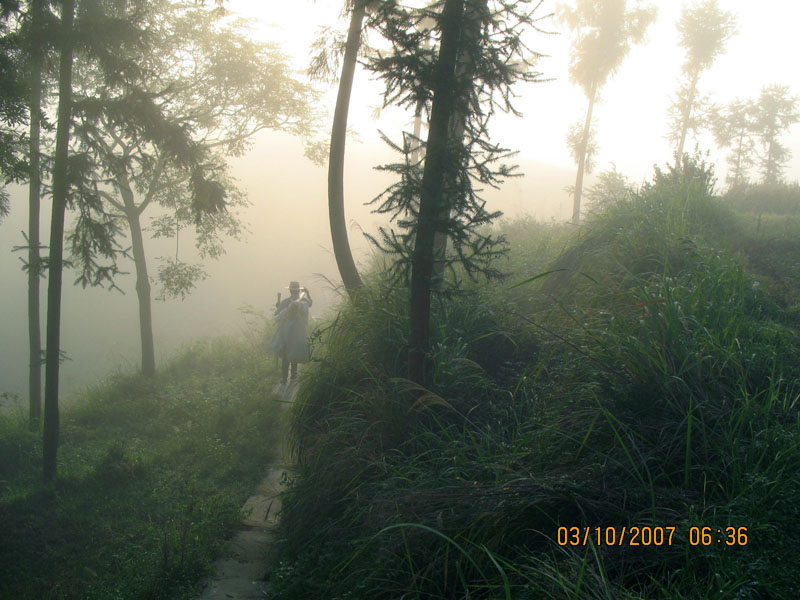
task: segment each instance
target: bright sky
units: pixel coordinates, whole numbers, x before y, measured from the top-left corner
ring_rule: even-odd
[[[644,44],[633,48],[617,74],[602,90],[602,102],[595,107],[594,122],[598,136],[597,170],[610,169],[611,163],[634,180],[651,177],[653,163],[669,162],[672,150],[666,139],[666,113],[671,94],[678,88],[683,57],[675,27],[684,2],[655,1],[660,13]],[[788,85],[794,94],[800,94],[800,72],[795,63],[800,47],[795,26],[800,20],[800,4],[792,0],[718,0],[721,8],[738,15],[738,34],[729,42],[727,50],[701,78],[700,88],[719,104],[735,99],[757,97],[762,86],[773,83]],[[556,36],[534,35],[529,42],[534,49],[550,56],[540,61],[539,70],[555,81],[517,87],[523,119],[502,115],[495,120],[492,130],[496,141],[520,152],[520,158],[566,168],[574,167],[564,139],[571,124],[584,118],[587,103],[580,88],[568,81],[569,39],[565,32]],[[255,34],[280,44],[286,53],[292,56],[298,69],[306,68],[310,44],[319,25],[347,26],[340,18],[341,0],[294,0],[290,2],[255,0],[226,0],[226,7],[251,21]],[[356,78],[349,125],[358,132],[364,143],[378,142],[377,129],[394,132],[411,120],[390,111],[377,120],[370,118],[374,108],[380,104],[381,83],[368,81],[368,74],[358,71]],[[795,126],[784,138],[794,155],[785,175],[788,180],[800,180],[800,126]],[[724,152],[717,152],[711,138],[700,138],[701,150],[710,149],[721,183],[725,179]],[[544,1],[540,15],[551,13],[556,3]],[[332,91],[329,96],[331,109],[336,99]],[[687,149],[694,148],[694,140],[687,141]],[[552,31],[564,30],[551,22]]]

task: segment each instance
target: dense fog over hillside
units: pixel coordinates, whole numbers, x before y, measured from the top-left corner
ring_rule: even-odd
[[[208,336],[238,334],[247,328],[247,319],[240,309],[248,306],[271,315],[277,292],[285,296],[289,280],[298,279],[311,289],[315,302],[311,317],[318,317],[338,301],[339,295],[326,280],[337,281],[338,275],[332,253],[326,203],[327,170],[302,157],[302,144],[289,136],[273,133],[259,135],[249,155],[235,161],[234,172],[248,193],[251,206],[242,211],[249,230],[240,241],[230,241],[221,260],[207,262],[208,279],[200,282],[187,299],[153,303],[158,358],[170,357],[176,350]],[[66,285],[64,289],[64,320],[63,347],[70,359],[62,366],[64,394],[69,394],[119,368],[125,372],[139,367],[138,315],[132,264],[128,261],[117,283],[122,291]],[[0,275],[3,281],[3,343],[0,347],[0,390],[26,397],[27,356],[24,350],[27,343],[25,304],[26,282],[17,253],[11,253],[11,247],[23,244],[20,232],[26,224],[24,193],[12,187],[12,211],[2,225]],[[384,147],[353,140],[348,147],[350,153],[346,171],[346,191],[353,200],[348,206],[352,246],[361,260],[368,262],[371,249],[361,230],[373,232],[383,220],[362,204],[381,193],[391,180],[372,167],[394,158]],[[530,164],[527,177],[510,180],[500,193],[491,189],[488,197],[510,218],[528,213],[545,220],[568,215],[569,197],[560,189],[571,182],[572,171]],[[174,243],[148,239],[147,253],[152,259],[174,253]],[[181,258],[190,261],[198,256],[188,234],[180,243]],[[64,279],[71,284],[70,271]],[[45,207],[43,221],[49,215]]]
[[[298,279],[311,290],[315,302],[311,317],[318,317],[338,302],[339,295],[326,280],[337,281],[338,276],[332,252],[326,205],[327,171],[303,158],[301,142],[280,133],[259,134],[249,155],[234,161],[234,173],[247,191],[251,205],[242,212],[249,230],[240,241],[226,243],[226,253],[219,261],[207,261],[208,280],[201,281],[187,299],[153,303],[157,357],[167,358],[180,348],[205,337],[240,333],[248,328],[248,320],[239,309],[248,306],[271,315],[277,292],[286,297],[288,281]],[[139,367],[138,316],[132,262],[126,262],[125,274],[117,282],[122,291],[65,285],[63,347],[70,359],[62,366],[64,394],[69,394],[117,369],[128,371]],[[20,232],[27,222],[24,193],[12,187],[12,211],[0,227],[0,277],[5,283],[2,290],[3,313],[1,327],[3,343],[0,347],[0,390],[25,398],[27,374],[26,282],[17,253],[11,254],[12,247],[23,243]],[[384,147],[355,140],[349,144],[345,178],[353,250],[366,263],[372,250],[360,230],[373,232],[383,220],[361,204],[381,193],[391,180],[371,167],[394,158]],[[493,190],[487,196],[510,218],[527,212],[545,220],[568,215],[569,197],[560,189],[571,182],[572,171],[530,163],[527,177],[508,181],[501,194]],[[174,243],[148,239],[146,251],[151,259],[174,253]],[[180,243],[180,256],[190,262],[198,257],[188,234]],[[71,283],[74,278],[69,271],[64,280]]]
[[[251,206],[242,213],[250,231],[243,241],[226,243],[226,257],[205,263],[209,275],[185,301],[155,302],[156,351],[161,358],[203,336],[238,331],[246,326],[238,308],[246,304],[265,310],[291,278],[300,278],[316,291],[314,312],[321,313],[338,298],[323,277],[338,281],[327,221],[325,167],[316,166],[303,157],[300,142],[284,134],[265,132],[257,135],[245,156],[233,160],[233,171],[248,194]],[[490,209],[503,210],[509,218],[527,213],[543,220],[569,218],[571,199],[563,188],[574,184],[574,171],[564,138],[568,126],[585,112],[585,97],[568,75],[570,36],[563,26],[547,17],[539,25],[559,35],[534,34],[528,39],[533,49],[546,54],[537,65],[548,81],[518,88],[516,105],[524,116],[498,115],[491,130],[500,143],[521,153],[516,157],[525,178],[508,180],[500,191],[489,190]],[[669,162],[670,145],[665,138],[665,109],[680,77],[681,50],[676,45],[675,22],[679,15],[679,3],[660,4],[656,25],[604,89],[595,111],[599,148],[595,173],[586,177],[589,186],[598,172],[615,167],[635,184],[650,178],[653,164]],[[118,279],[125,294],[65,286],[64,348],[72,361],[64,366],[62,391],[69,392],[119,366],[127,369],[137,365],[136,301],[132,274]],[[778,81],[800,90],[796,69],[788,67],[784,41],[794,35],[784,31],[794,20],[786,16],[796,9],[788,2],[749,3],[730,0],[719,5],[736,14],[738,31],[703,80],[701,91],[718,103],[757,94],[761,86]],[[373,168],[397,158],[380,139],[379,131],[395,136],[401,128],[410,129],[411,116],[394,108],[385,109],[376,121],[374,111],[380,104],[381,85],[357,68],[351,110],[345,170],[346,207],[354,252],[363,259],[371,251],[357,227],[373,232],[378,220],[363,203],[381,192],[392,179]],[[3,282],[3,303],[0,390],[25,396],[25,279],[11,247],[23,243],[20,231],[25,228],[26,200],[23,190],[11,186],[11,213],[0,226],[0,276]],[[275,4],[266,15],[261,2],[233,0],[226,5],[232,17],[245,18],[255,38],[279,44],[300,72],[308,64],[309,46],[319,25],[330,25],[340,19],[338,7],[302,0],[309,20],[298,26],[293,22],[295,11]],[[715,148],[711,135],[704,133],[696,140],[690,138],[687,147],[710,151],[722,189],[726,170],[723,151]],[[793,155],[784,176],[794,181],[800,173],[800,128],[793,128],[784,138]],[[335,85],[320,85],[328,118],[319,133],[324,140],[336,92]],[[148,240],[146,250],[150,260],[173,252],[168,244]],[[197,256],[185,231],[179,254],[185,260]],[[43,207],[43,241],[47,237],[48,209],[46,201]],[[543,5],[542,16],[554,9]]]

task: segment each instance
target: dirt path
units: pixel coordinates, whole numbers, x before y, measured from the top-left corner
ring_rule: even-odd
[[[281,481],[289,458],[282,446],[278,451],[276,462],[269,469],[264,479],[245,503],[241,510],[248,516],[242,521],[238,531],[228,543],[222,556],[215,562],[214,569],[215,574],[204,582],[204,588],[196,598],[203,600],[262,600],[268,597],[267,593],[269,585],[264,579],[266,569],[265,555],[274,538],[273,528],[277,522],[281,506],[279,494]],[[282,397],[279,410],[283,413],[288,409],[296,394],[296,386],[291,386],[287,389],[274,388],[275,394]]]

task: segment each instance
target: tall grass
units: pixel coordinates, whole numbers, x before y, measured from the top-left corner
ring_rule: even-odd
[[[607,204],[574,233],[521,223],[510,227],[513,252],[506,266],[513,275],[500,288],[479,286],[440,301],[434,316],[434,381],[427,390],[403,380],[406,290],[388,288],[377,275],[361,296],[346,306],[327,330],[324,355],[303,381],[291,426],[299,462],[286,495],[274,588],[278,598],[794,598],[797,585],[783,567],[800,543],[800,532],[792,524],[800,505],[800,435],[798,413],[800,337],[785,311],[747,272],[751,257],[740,251],[747,234],[740,221],[712,196],[711,175],[698,165],[686,173],[658,172],[652,184]],[[673,545],[655,548],[600,546],[561,548],[555,542],[557,526],[670,526],[678,528]],[[690,546],[687,533],[692,526],[722,527],[749,526],[750,544],[740,548]]]
[[[24,421],[0,419],[0,597],[18,600],[112,598],[162,599],[191,597],[232,528],[241,520],[240,507],[264,473],[274,454],[280,426],[278,403],[268,390],[277,375],[257,339],[247,341],[217,340],[194,345],[163,368],[153,380],[136,375],[120,375],[88,390],[62,413],[59,477],[53,486],[41,485],[41,447],[38,436],[27,432]]]

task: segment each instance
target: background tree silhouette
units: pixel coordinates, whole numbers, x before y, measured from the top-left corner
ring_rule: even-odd
[[[719,8],[716,0],[705,0],[684,8],[677,24],[681,45],[686,53],[682,70],[685,78],[668,113],[670,124],[670,140],[676,143],[675,160],[676,169],[680,166],[683,159],[685,141],[689,131],[696,131],[701,124],[709,121],[707,113],[710,107],[707,100],[700,97],[698,89],[699,78],[703,72],[710,68],[717,56],[724,52],[726,43],[736,32],[734,15]]]
[[[578,166],[573,194],[573,209],[572,222],[576,224],[580,221],[581,198],[584,174],[586,170],[587,152],[593,145],[591,130],[593,108],[602,87],[617,70],[633,45],[641,42],[649,25],[654,22],[658,10],[653,6],[635,6],[628,11],[625,0],[578,0],[575,6],[563,5],[559,7],[559,18],[572,30],[573,40],[570,73],[572,80],[582,87],[588,100],[588,107],[580,139],[573,134],[570,144]]]
[[[780,136],[800,119],[800,111],[798,107],[798,97],[790,96],[788,86],[771,85],[763,88],[754,108],[753,129],[759,137],[762,151],[759,161],[759,165],[763,183],[768,184],[775,184],[781,182],[783,170],[791,157],[791,152],[780,140]]]
[[[155,236],[177,238],[181,228],[194,228],[201,257],[219,257],[224,251],[219,235],[238,236],[242,225],[230,210],[195,210],[192,192],[193,163],[186,163],[184,153],[169,148],[154,128],[187,137],[200,158],[205,176],[211,176],[226,198],[226,207],[242,206],[246,201],[227,173],[224,157],[241,155],[254,134],[265,128],[279,128],[298,134],[310,134],[316,121],[311,109],[312,91],[289,76],[287,64],[276,48],[247,41],[242,30],[233,25],[219,26],[218,12],[161,2],[151,4],[149,45],[136,51],[136,61],[146,61],[149,66],[118,95],[98,93],[90,80],[80,106],[86,106],[77,132],[100,166],[105,187],[101,195],[124,220],[131,235],[139,311],[142,373],[148,377],[156,373],[150,285],[141,221],[144,214],[158,207],[164,209],[155,221]],[[183,297],[204,274],[202,267],[179,261],[177,249],[174,258],[165,259],[159,271],[163,297]]]
[[[745,101],[736,99],[723,108],[715,108],[711,121],[711,127],[716,143],[721,147],[731,149],[726,157],[729,167],[729,171],[726,177],[727,183],[732,187],[736,187],[746,184],[748,180],[748,173],[755,163],[755,133],[754,129],[755,107],[752,101]]]

